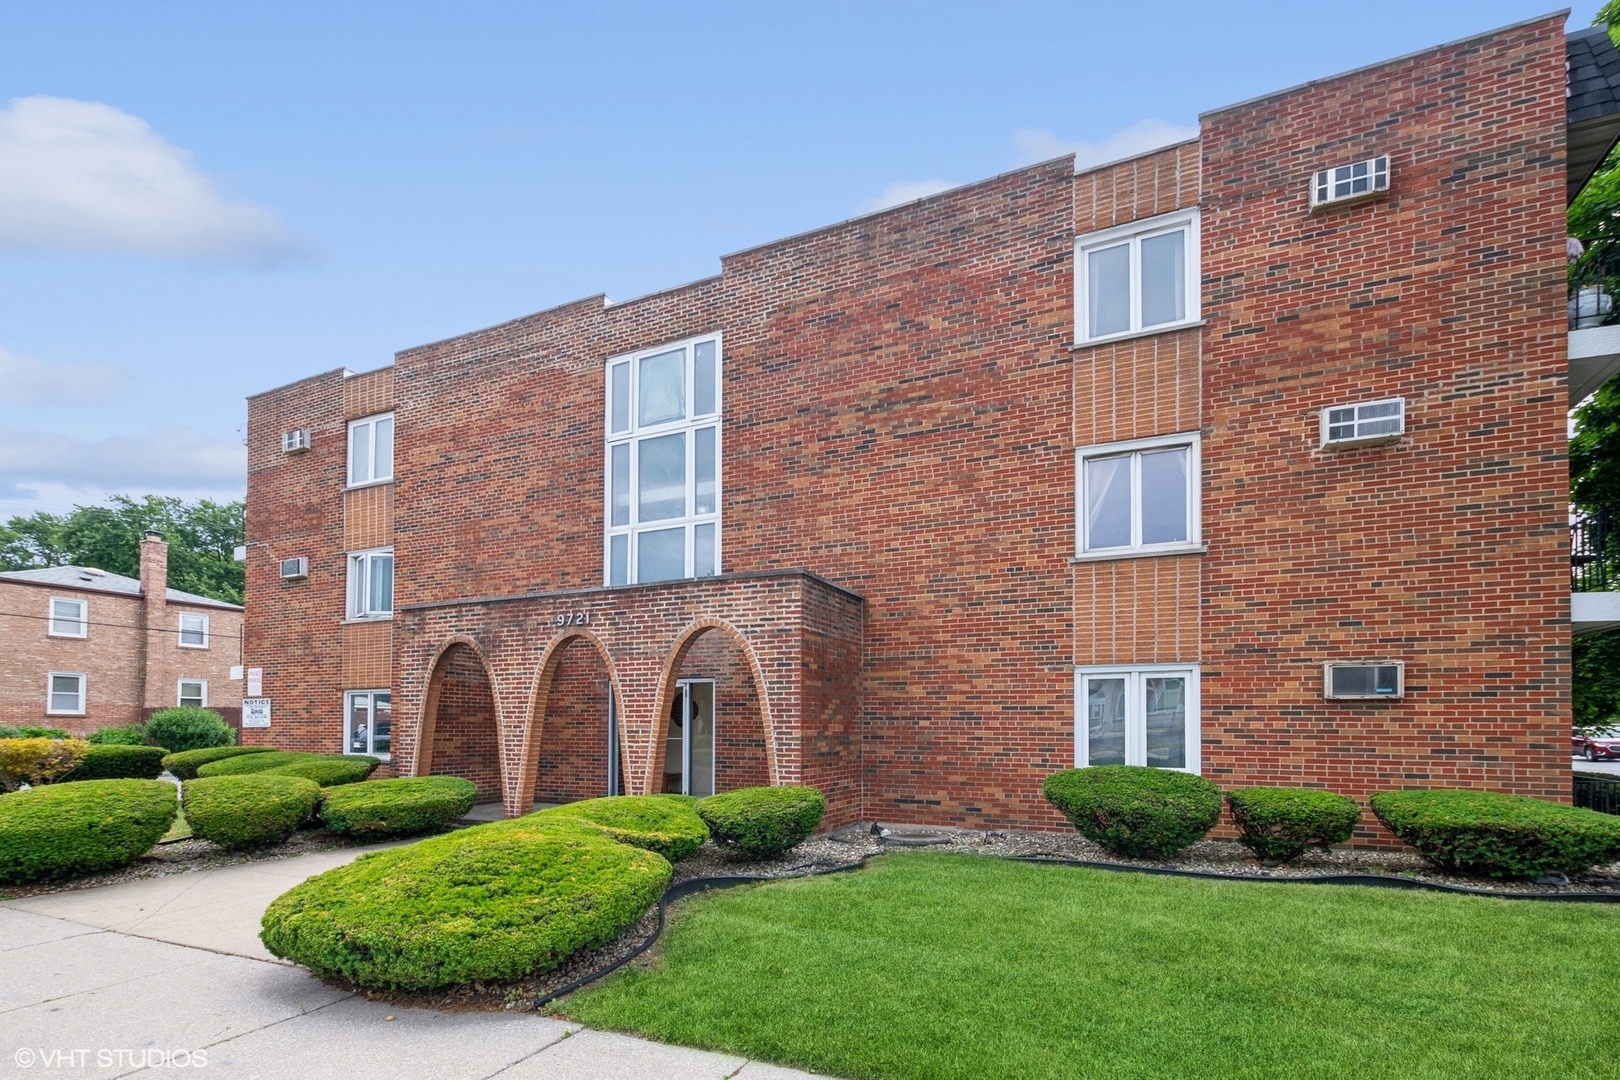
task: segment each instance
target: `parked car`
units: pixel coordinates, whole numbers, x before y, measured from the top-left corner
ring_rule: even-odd
[[[1576,732],[1573,736],[1573,755],[1584,757],[1588,761],[1620,759],[1620,729],[1613,728],[1588,736]]]

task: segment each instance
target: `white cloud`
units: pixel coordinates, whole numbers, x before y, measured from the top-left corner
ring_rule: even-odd
[[[169,143],[138,117],[101,103],[37,96],[15,99],[0,112],[0,247],[32,251],[104,251],[133,252],[194,261],[268,265],[298,253],[303,245],[265,209],[227,199],[194,164],[190,153]]]
[[[1047,160],[1073,153],[1075,157],[1075,168],[1079,170],[1130,157],[1195,137],[1199,134],[1199,127],[1174,124],[1154,119],[1143,119],[1097,143],[1064,141],[1049,131],[1038,129],[1023,129],[1013,135],[1012,142],[1031,161]]]
[[[918,181],[897,181],[888,185],[878,197],[863,204],[862,212],[873,212],[900,205],[933,195],[957,186],[949,181],[938,178]]]
[[[10,352],[0,347],[0,402],[24,405],[72,405],[97,400],[120,388],[123,382],[123,373],[117,366],[109,364],[86,364],[48,365],[36,359]]]
[[[0,429],[0,490],[61,488],[93,492],[124,491],[143,493],[214,492],[239,496],[246,486],[246,448],[238,442],[213,439],[192,431],[173,428],[154,433],[94,440],[51,433]]]

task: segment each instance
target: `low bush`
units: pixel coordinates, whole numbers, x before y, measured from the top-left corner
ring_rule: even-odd
[[[115,744],[89,744],[86,756],[72,771],[62,776],[59,782],[73,782],[109,779],[155,779],[161,774],[166,751],[158,746]]]
[[[1594,866],[1620,860],[1620,817],[1527,797],[1489,792],[1449,789],[1378,792],[1369,801],[1375,815],[1397,836],[1435,864],[1449,870],[1498,878],[1535,878],[1553,871],[1577,873]]]
[[[295,763],[317,759],[322,755],[303,752],[272,750],[265,753],[246,755],[237,755],[212,761],[196,767],[197,777],[208,777],[257,773]]]
[[[169,754],[163,758],[162,766],[178,780],[196,779],[198,770],[201,766],[220,760],[245,755],[276,752],[273,747],[255,746],[226,746],[222,747],[211,747]]]
[[[366,779],[380,764],[380,758],[356,755],[327,755],[311,757],[305,760],[283,764],[266,770],[259,770],[261,775],[282,775],[302,777],[313,781],[323,788],[357,783]]]
[[[320,800],[320,789],[314,781],[294,776],[243,775],[198,778],[183,783],[184,812],[193,834],[232,850],[255,847],[285,841],[313,813]]]
[[[193,707],[179,707],[160,710],[153,714],[146,723],[146,738],[153,744],[163,746],[176,753],[202,748],[232,745],[235,741],[235,733],[218,714],[210,710]]]
[[[657,853],[673,864],[695,853],[709,836],[708,829],[693,808],[693,800],[681,796],[647,795],[643,796],[614,796],[571,803],[522,818],[508,824],[549,819],[568,819],[589,823],[614,840]]]
[[[825,810],[825,799],[817,788],[802,786],[746,787],[698,800],[695,809],[718,845],[754,858],[771,858],[786,852],[807,838],[821,821]]]
[[[297,962],[323,977],[342,977],[366,987],[428,989],[479,981],[510,980],[551,970],[579,951],[611,941],[655,903],[670,879],[671,864],[655,853],[615,842],[580,820],[544,814],[469,829],[372,854],[307,880],[274,900],[263,916],[261,940],[274,955]]]
[[[411,835],[436,830],[464,816],[475,803],[477,786],[461,777],[431,776],[380,780],[329,788],[325,793],[319,817],[331,831],[354,837],[382,837]]]
[[[35,786],[51,783],[78,767],[89,752],[89,744],[81,739],[32,737],[0,740],[0,787],[7,791],[15,791],[24,784]]]
[[[118,779],[56,785],[0,796],[0,882],[14,883],[97,872],[127,866],[152,848],[173,823],[177,810],[175,786],[165,781]]]
[[[1263,861],[1285,861],[1295,858],[1313,846],[1324,850],[1349,839],[1360,816],[1361,806],[1347,797],[1319,789],[1276,787],[1254,787],[1230,790],[1226,795],[1233,819],[1240,832],[1239,840]]]
[[[1043,795],[1074,824],[1080,833],[1112,852],[1121,856],[1167,858],[1203,838],[1219,819],[1222,800],[1217,786],[1202,777],[1177,771],[1140,766],[1097,766],[1054,773],[1043,783]]]
[[[0,739],[32,739],[36,738],[57,739],[65,739],[70,737],[68,732],[62,729],[28,725],[16,727],[0,726]]]
[[[147,745],[145,726],[140,723],[119,727],[102,727],[86,737],[86,741],[92,745],[131,745],[138,746]]]

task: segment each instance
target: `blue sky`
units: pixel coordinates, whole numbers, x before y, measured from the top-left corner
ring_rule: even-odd
[[[1096,162],[1192,131],[1200,111],[1544,13],[1541,5],[1483,0],[1332,5],[1291,3],[936,3],[391,4],[0,3],[0,466],[0,517],[91,502],[115,492],[241,497],[245,396],[332,367],[367,370],[389,363],[393,352],[599,292],[620,300],[717,272],[720,255],[1072,150]],[[1569,26],[1586,25],[1597,4],[1578,5]]]

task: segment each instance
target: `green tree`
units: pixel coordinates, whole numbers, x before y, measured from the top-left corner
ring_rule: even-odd
[[[161,534],[169,545],[168,586],[237,604],[243,599],[244,569],[234,558],[234,548],[244,542],[244,505],[240,502],[218,503],[206,499],[188,503],[178,498],[148,495],[139,500],[115,495],[106,505],[81,507],[61,516],[42,512],[26,517],[15,517],[0,528],[0,570],[32,569],[61,565],[89,566],[131,577],[139,576],[139,543],[149,530]]]

